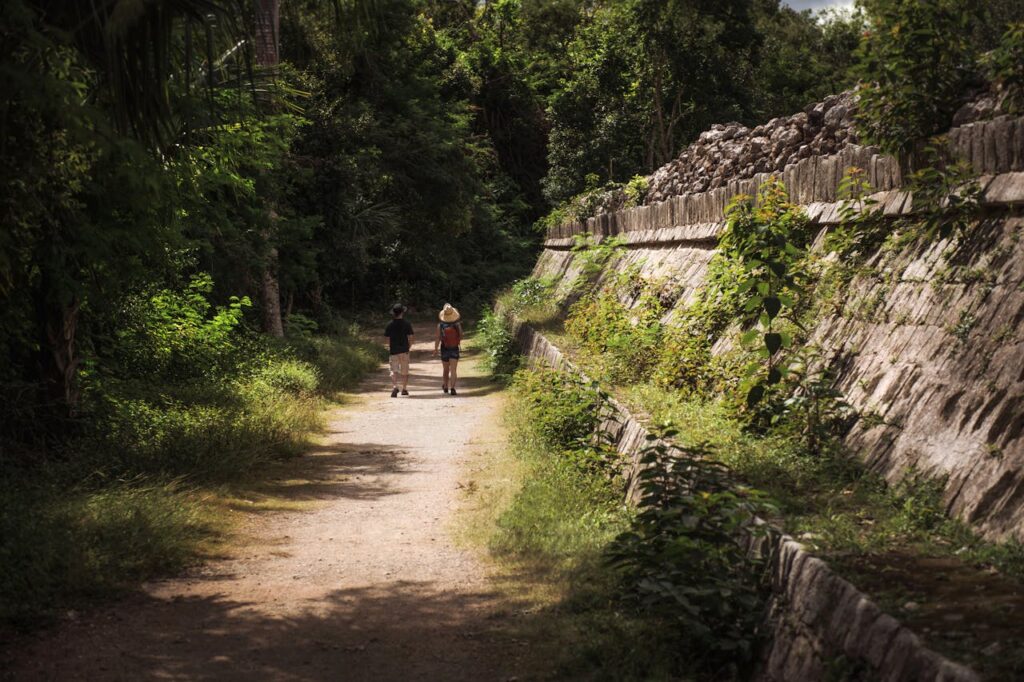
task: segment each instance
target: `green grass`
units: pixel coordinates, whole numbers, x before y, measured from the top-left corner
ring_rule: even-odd
[[[319,390],[327,397],[335,399],[343,392],[352,389],[363,376],[377,368],[380,363],[387,360],[386,350],[382,345],[365,339],[363,330],[357,326],[347,328],[345,334],[338,336],[324,336],[314,337],[311,341],[313,352],[311,359],[320,374]]]
[[[582,457],[573,438],[594,428],[595,422],[566,417],[565,402],[584,405],[577,416],[592,412],[586,387],[562,385],[559,372],[520,372],[512,385],[506,415],[510,433],[507,453],[490,456],[483,471],[474,472],[470,538],[484,543],[497,563],[498,580],[516,600],[528,602],[514,625],[523,639],[531,642],[538,675],[562,679],[622,680],[675,680],[691,678],[691,659],[672,625],[639,610],[624,592],[623,575],[607,561],[607,549],[620,534],[630,529],[636,511],[624,501],[623,481],[606,465],[595,466],[593,458]]]
[[[94,489],[67,487],[37,480],[25,485],[0,489],[0,616],[0,625],[23,629],[42,624],[60,612],[100,597],[110,596],[148,577],[179,571],[213,548],[211,544],[226,528],[204,503],[202,492],[169,482],[113,482]]]
[[[237,501],[257,498],[254,510],[274,507],[272,491],[260,490],[262,478],[276,463],[302,452],[322,425],[323,408],[380,361],[382,349],[358,336],[310,337],[294,351],[252,354],[238,373],[173,383],[106,382],[85,436],[66,444],[60,454],[43,462],[26,459],[4,462],[4,479],[0,486],[0,628],[31,629],[65,611],[124,590],[154,576],[172,574],[221,550],[233,531],[229,509],[238,509]]]
[[[582,471],[570,458],[556,452],[544,436],[540,424],[521,396],[515,396],[511,402],[509,417],[511,424],[511,448],[526,472],[520,489],[505,512],[497,520],[495,532],[489,543],[491,551],[496,555],[526,562],[563,575],[593,560],[613,537],[622,530],[629,513],[624,506],[621,487],[604,473]]]

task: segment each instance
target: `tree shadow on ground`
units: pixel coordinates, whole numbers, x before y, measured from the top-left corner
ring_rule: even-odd
[[[367,500],[399,493],[403,490],[392,481],[382,480],[382,476],[394,474],[408,475],[417,472],[410,464],[410,454],[398,448],[372,443],[330,443],[310,446],[302,457],[282,465],[272,476],[239,488],[240,492],[272,497],[290,502],[319,501],[340,498]]]
[[[411,399],[442,399],[457,400],[461,398],[481,397],[502,390],[503,385],[487,376],[477,376],[469,374],[460,374],[457,384],[458,396],[451,396],[442,392],[442,364],[439,358],[434,358],[430,350],[412,350],[411,355],[412,366],[408,384]],[[387,394],[393,388],[388,369],[384,367],[377,372],[366,378],[362,384],[364,394]],[[475,358],[477,351],[463,351],[459,367],[468,372],[467,364]]]
[[[534,664],[525,642],[515,637],[522,604],[496,598],[495,593],[446,590],[431,582],[397,582],[383,586],[342,589],[320,596],[296,613],[277,613],[248,602],[228,600],[218,596],[163,600],[140,594],[130,597],[128,607],[101,613],[89,623],[71,623],[55,640],[37,641],[10,662],[10,680],[46,679],[143,680],[147,679],[352,681],[367,680],[508,680]],[[77,641],[75,648],[65,647],[65,640]]]

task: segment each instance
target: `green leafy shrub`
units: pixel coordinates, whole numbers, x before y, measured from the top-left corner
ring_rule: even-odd
[[[557,370],[541,369],[520,372],[516,374],[514,386],[519,393],[524,396],[524,402],[536,425],[536,429],[544,444],[551,448],[566,449],[588,442],[601,417],[599,409],[605,400],[595,385],[589,385],[577,377]]]
[[[621,476],[609,475],[610,467],[617,467],[617,462],[595,459],[592,455],[603,447],[589,438],[596,424],[595,414],[600,396],[592,388],[563,373],[548,369],[519,371],[516,375],[507,412],[511,428],[511,448],[527,468],[527,474],[510,507],[499,516],[496,531],[490,541],[490,549],[498,555],[541,568],[547,581],[564,577],[572,580],[573,572],[588,564],[597,564],[602,548],[623,528],[628,512],[622,502]]]
[[[297,396],[313,396],[319,387],[320,379],[318,370],[307,362],[291,359],[285,359],[269,363],[260,368],[257,373],[255,379],[266,383],[270,388]]]
[[[512,321],[504,311],[498,312],[490,308],[485,308],[477,325],[477,333],[485,354],[485,366],[492,376],[503,379],[511,379],[512,375],[519,367],[521,358],[512,330]]]
[[[497,297],[496,306],[504,314],[517,321],[536,323],[542,323],[554,317],[558,311],[554,296],[555,290],[555,279],[548,277],[543,278],[527,277],[514,283]]]
[[[687,392],[703,392],[710,389],[715,383],[716,377],[713,370],[712,341],[708,334],[701,333],[700,322],[688,316],[684,316],[680,325],[672,324],[663,336],[662,349],[658,356],[658,363],[653,372],[653,379],[658,385]]]
[[[865,4],[869,18],[869,27],[859,49],[858,125],[863,138],[908,162],[920,141],[945,131],[976,73],[976,50],[971,39],[971,29],[981,4],[950,0],[867,0]]]
[[[320,379],[319,390],[329,397],[343,391],[352,389],[361,378],[387,360],[387,350],[382,346],[366,338],[357,325],[348,325],[341,328],[340,332],[312,337],[308,343],[308,354],[303,357],[315,367]]]
[[[580,234],[573,237],[574,244],[572,250],[576,256],[574,262],[579,269],[579,277],[573,284],[577,289],[586,287],[604,272],[606,268],[623,254],[625,242],[624,238],[616,236],[598,239],[589,234]]]
[[[284,320],[284,332],[291,342],[307,342],[314,337],[319,328],[318,323],[311,318],[300,313],[292,313]]]
[[[649,445],[643,452],[638,477],[641,494],[638,511],[629,530],[620,535],[609,549],[609,559],[622,571],[626,598],[636,609],[659,620],[680,637],[680,668],[709,672],[715,679],[735,678],[754,659],[758,629],[764,617],[765,597],[756,561],[748,557],[743,535],[758,532],[754,517],[762,508],[759,494],[730,480],[726,468],[712,459],[704,448],[671,448],[656,440],[676,436],[675,430],[666,427],[648,437]]]
[[[908,534],[923,531],[932,531],[947,520],[943,498],[945,481],[940,478],[926,476],[912,468],[890,489],[888,497],[896,512],[892,525],[896,532]]]
[[[609,281],[599,289],[584,295],[571,307],[565,323],[565,330],[581,349],[585,366],[600,373],[604,379],[614,384],[636,383],[649,377],[657,365],[664,331],[661,319],[665,312],[659,284],[639,277],[629,271]],[[632,307],[626,307],[624,300],[632,300]]]
[[[231,372],[239,358],[239,330],[245,310],[252,304],[247,297],[231,297],[229,306],[215,307],[210,301],[214,283],[208,273],[195,274],[182,290],[162,289],[147,296],[131,296],[127,298],[117,334],[116,353],[117,369],[123,376],[144,377],[167,381],[180,381]]]
[[[747,405],[752,408],[764,398],[769,390],[782,380],[785,368],[780,351],[792,347],[794,337],[781,323],[784,319],[796,323],[798,307],[806,305],[806,274],[803,269],[804,247],[809,240],[807,217],[800,207],[790,203],[784,186],[776,179],[761,185],[756,204],[749,197],[738,196],[727,209],[727,226],[720,242],[722,252],[738,265],[737,291],[744,298],[740,323],[746,329],[740,343],[754,351],[760,360],[751,364],[747,371],[749,380],[746,395]]]
[[[647,177],[640,175],[636,175],[625,185],[623,189],[626,198],[625,207],[633,207],[641,205],[649,189],[649,183]]]
[[[1005,31],[998,46],[984,57],[984,64],[989,78],[1003,97],[1003,111],[1012,114],[1024,111],[1024,23],[1012,23]]]
[[[967,236],[970,227],[980,214],[981,187],[970,165],[962,160],[951,160],[946,136],[936,136],[920,151],[921,167],[909,176],[909,186],[913,193],[914,213],[901,220],[901,225],[912,231],[923,233],[924,239],[946,238],[954,234],[960,237]]]
[[[823,362],[818,349],[805,347],[796,351],[788,364],[785,385],[782,392],[785,397],[773,421],[785,431],[792,431],[801,439],[808,454],[821,455],[825,449],[837,447],[837,439],[846,433],[856,416],[856,412],[835,387],[835,375]]]
[[[834,270],[842,269],[840,284],[844,284],[852,277],[857,266],[873,254],[892,227],[878,209],[878,202],[871,197],[872,189],[864,169],[849,166],[845,171],[838,188],[840,203],[839,212],[840,222],[826,234],[825,251],[835,253],[837,257]]]

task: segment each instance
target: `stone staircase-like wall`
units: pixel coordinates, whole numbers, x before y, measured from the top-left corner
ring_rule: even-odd
[[[890,480],[898,480],[910,469],[945,480],[948,510],[969,521],[989,537],[1024,539],[1024,242],[1024,118],[1002,118],[953,128],[948,137],[951,146],[982,175],[984,217],[965,241],[944,240],[902,250],[879,251],[868,260],[869,273],[855,277],[836,312],[819,321],[811,339],[837,371],[839,387],[863,416],[846,439],[851,449]],[[675,307],[685,306],[702,284],[724,223],[724,209],[735,194],[754,194],[767,175],[762,174],[743,180],[733,180],[716,189],[568,223],[550,232],[533,274],[559,279],[561,297],[570,296],[571,283],[580,271],[579,255],[572,250],[575,235],[620,236],[627,254],[614,265],[619,271],[636,264],[645,277],[670,280],[680,293]],[[897,162],[872,148],[849,145],[833,156],[805,158],[787,167],[781,176],[794,200],[804,206],[813,224],[821,231],[839,222],[838,185],[849,166],[865,168],[881,210],[890,217],[913,211],[913,198],[903,189]]]

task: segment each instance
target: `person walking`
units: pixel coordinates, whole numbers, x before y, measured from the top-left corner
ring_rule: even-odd
[[[460,346],[462,335],[461,319],[458,310],[446,302],[439,315],[440,322],[438,326],[435,340],[434,355],[438,356],[439,349],[443,367],[443,379],[442,390],[453,396],[457,395],[456,385],[457,379],[457,368],[460,355]]]
[[[409,395],[407,388],[409,379],[410,351],[413,340],[414,331],[410,323],[404,319],[405,306],[396,303],[391,310],[393,318],[385,328],[384,335],[388,338],[389,348],[390,374],[393,385],[391,395],[392,399],[399,395],[399,381],[401,381],[401,395],[405,396]]]

